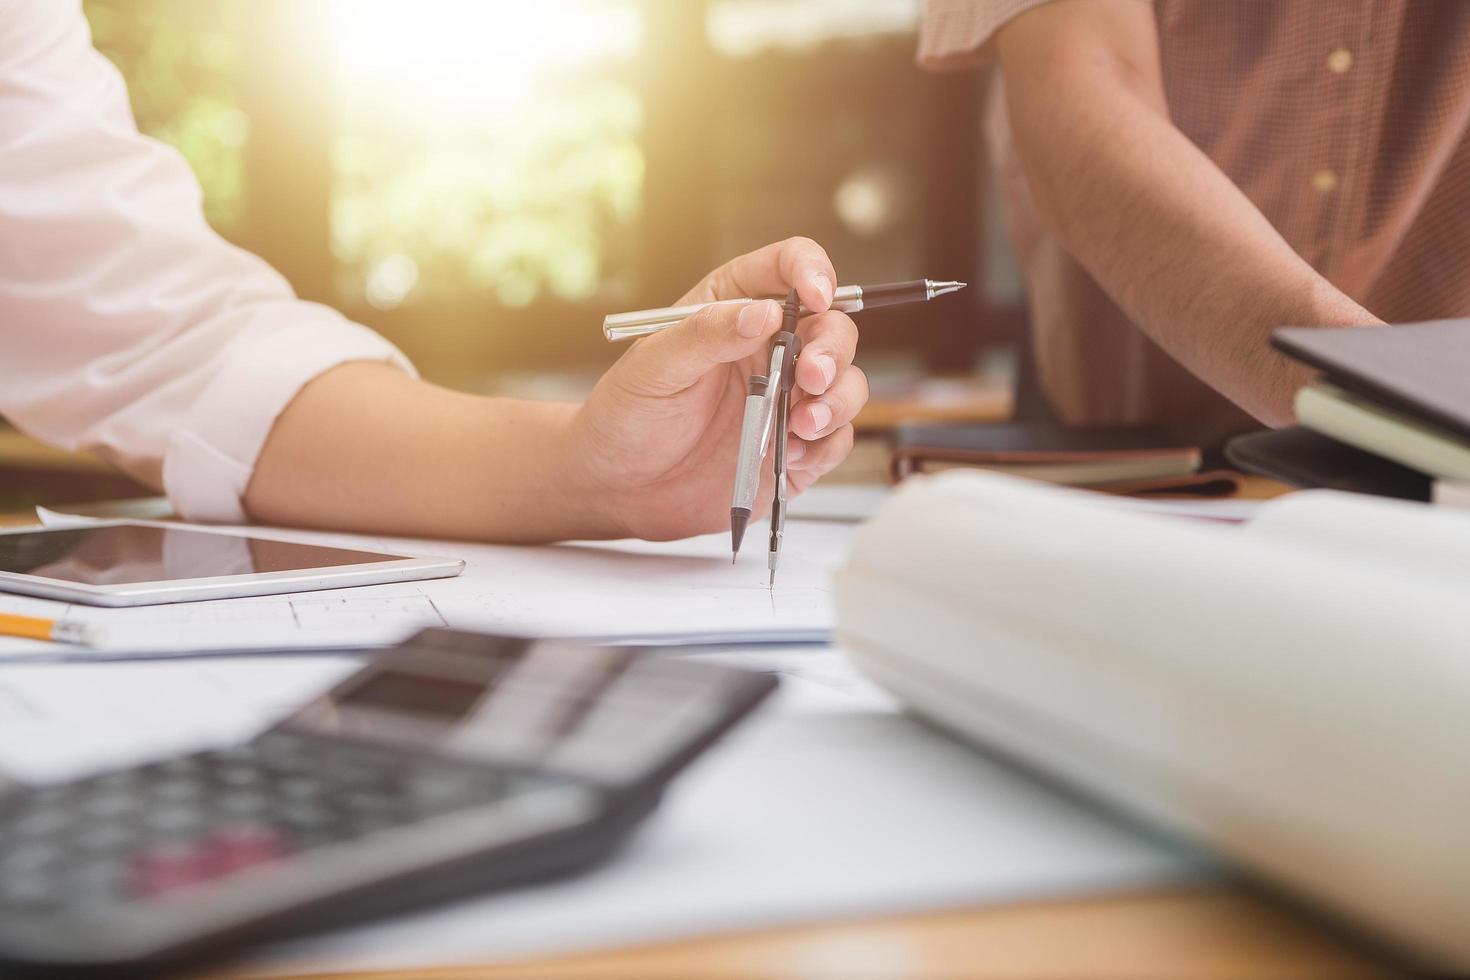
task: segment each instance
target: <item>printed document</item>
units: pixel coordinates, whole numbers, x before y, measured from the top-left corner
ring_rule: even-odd
[[[781,569],[774,589],[768,589],[764,524],[752,526],[741,561],[731,565],[728,533],[674,542],[619,541],[520,547],[299,532],[290,536],[315,543],[461,558],[468,564],[459,578],[280,595],[113,609],[0,594],[0,610],[97,624],[105,629],[105,642],[97,650],[0,637],[0,659],[74,659],[262,651],[306,651],[389,645],[427,626],[546,636],[571,636],[654,643],[794,643],[827,641],[831,631],[830,576],[845,554],[854,528],[843,524],[794,523],[787,528]]]
[[[479,896],[250,952],[237,967],[250,976],[487,963],[739,930],[1164,885],[1198,879],[1212,871],[1202,857],[1150,837],[900,714],[891,698],[863,678],[835,651],[807,646],[704,653],[694,656],[778,674],[783,682],[773,699],[672,786],[663,804],[623,852],[604,865],[561,880]],[[0,666],[0,772],[28,780],[50,781],[248,737],[355,668],[355,657],[241,657],[102,664],[13,664]]]

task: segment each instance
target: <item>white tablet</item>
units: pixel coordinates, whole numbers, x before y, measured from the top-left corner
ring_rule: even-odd
[[[457,576],[465,566],[461,560],[359,550],[253,536],[186,525],[141,521],[106,521],[77,526],[0,530],[0,590],[99,606],[128,606],[287,593]]]

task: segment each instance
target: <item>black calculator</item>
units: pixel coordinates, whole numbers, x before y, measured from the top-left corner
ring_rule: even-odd
[[[431,630],[376,656],[361,670],[254,740],[54,785],[12,788],[0,796],[0,975],[140,977],[187,965],[248,943],[311,931],[473,892],[570,872],[609,855],[651,809],[672,777],[773,689],[775,677],[683,660],[653,651]]]

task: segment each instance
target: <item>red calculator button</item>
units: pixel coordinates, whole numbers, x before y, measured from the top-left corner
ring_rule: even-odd
[[[198,842],[164,844],[149,848],[133,857],[130,877],[133,891],[145,897],[151,897],[204,881],[212,876],[206,851]]]
[[[279,861],[289,853],[290,849],[284,835],[270,827],[254,824],[238,824],[218,829],[204,839],[212,868],[216,874],[224,874],[250,867]]]
[[[235,824],[217,829],[204,836],[191,841],[156,846],[137,855],[133,860],[131,877],[134,892],[146,896],[154,896],[188,886],[200,884],[248,868],[275,862],[285,857],[290,851],[286,837],[269,827],[252,824]]]

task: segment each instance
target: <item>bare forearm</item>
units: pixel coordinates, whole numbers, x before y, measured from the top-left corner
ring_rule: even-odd
[[[260,453],[243,501],[251,518],[268,523],[404,535],[535,543],[574,538],[645,537],[665,539],[705,533],[727,526],[730,477],[737,456],[748,378],[766,365],[771,340],[784,322],[775,302],[740,305],[713,302],[692,317],[628,346],[581,406],[465,396],[421,382],[386,364],[358,362],[339,365],[304,387],[279,416]],[[796,290],[813,315],[799,321],[804,354],[794,376],[800,390],[787,432],[774,434],[794,449],[787,478],[795,494],[841,462],[852,446],[852,420],[867,399],[867,379],[852,363],[857,343],[857,328],[846,314],[829,308],[838,276],[823,248],[807,238],[789,238],[738,257],[712,271],[682,302],[704,302]]]
[[[1188,368],[1264,422],[1278,425],[1292,420],[1291,397],[1310,374],[1269,349],[1269,333],[1278,326],[1372,324],[1380,321],[1324,279],[1288,245],[1243,193],[1168,120],[1160,91],[1148,81],[1156,66],[1124,63],[1103,54],[1084,59],[1048,46],[1044,37],[1003,33],[1001,48],[1013,132],[1039,211],[1057,238],[1143,330]]]
[[[271,524],[345,529],[410,536],[469,538],[526,542],[616,534],[615,526],[596,506],[596,496],[575,482],[576,469],[564,456],[564,433],[576,406],[477,397],[446,390],[415,380],[388,365],[355,362],[331,370],[304,388],[278,420],[260,456],[245,498],[252,519]]]

